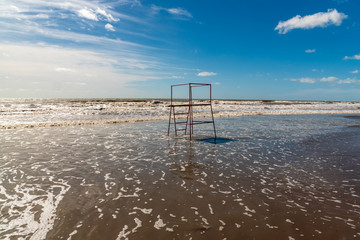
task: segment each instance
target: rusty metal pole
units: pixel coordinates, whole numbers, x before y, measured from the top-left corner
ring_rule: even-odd
[[[216,137],[217,139],[216,132],[215,123],[213,114],[212,101],[212,87],[210,83],[210,106],[212,118],[213,125],[215,138],[214,141],[215,139],[215,144],[216,142]]]
[[[171,86],[171,91],[170,106],[170,113],[169,117],[168,132],[168,137],[170,133],[171,120],[171,116],[173,108],[173,102],[172,104],[173,98],[173,86]]]
[[[192,90],[191,83],[189,83],[189,106],[190,122],[190,140],[192,140],[193,130],[193,115],[192,110],[193,112],[192,105]]]

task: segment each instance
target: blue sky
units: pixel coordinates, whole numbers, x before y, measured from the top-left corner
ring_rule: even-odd
[[[359,0],[279,1],[257,0],[250,1],[186,0],[159,1],[155,0],[115,0],[111,1],[79,0],[1,0],[0,5],[0,97],[46,97],[73,98],[77,97],[136,98],[169,98],[171,84],[191,82],[213,83],[213,94],[215,98],[247,99],[323,100],[360,101],[360,4]]]

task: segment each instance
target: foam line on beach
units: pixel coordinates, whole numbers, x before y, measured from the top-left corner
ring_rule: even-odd
[[[29,101],[23,100],[19,102],[10,102],[2,103],[0,100],[0,129],[28,128],[39,127],[69,126],[84,125],[113,124],[141,122],[148,121],[160,121],[167,120],[169,116],[169,106],[170,102],[165,100],[159,101],[152,100],[133,101],[127,100],[111,101],[89,100],[63,100],[46,102],[38,100]],[[264,115],[283,115],[306,114],[360,114],[360,102],[322,102],[300,101],[247,101],[213,100],[213,107],[214,117],[219,118],[243,116]],[[195,107],[194,112],[194,118],[208,118],[211,116],[209,107]],[[177,102],[173,104],[179,104],[183,102]]]
[[[31,235],[30,240],[45,239],[47,234],[53,227],[55,220],[57,207],[70,187],[64,180],[59,180],[49,187],[46,192],[40,188],[44,187],[40,185],[27,186],[27,184],[21,184],[14,187],[14,194],[10,195],[7,192],[3,187],[0,192],[6,196],[8,200],[2,201],[2,205],[0,208],[5,216],[9,216],[7,222],[0,222],[0,228],[9,230],[2,236],[9,239],[15,237]],[[57,189],[60,189],[59,193],[55,194]],[[37,192],[43,192],[39,195],[34,193]]]
[[[161,121],[168,120],[169,116],[161,116],[159,117],[153,117],[133,118],[113,119],[87,120],[64,121],[50,122],[34,122],[26,123],[4,124],[0,124],[0,129],[11,129],[24,128],[47,127],[53,127],[76,126],[90,125],[109,124],[132,123],[138,122],[155,121]],[[226,118],[244,116],[267,115],[295,115],[318,114],[360,114],[360,110],[344,110],[340,111],[336,110],[320,111],[313,110],[315,111],[281,111],[253,112],[235,112],[215,113],[214,116],[216,118]],[[208,114],[195,114],[193,118],[208,118],[212,116]]]

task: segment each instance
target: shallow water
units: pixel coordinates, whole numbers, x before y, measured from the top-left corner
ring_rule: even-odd
[[[84,124],[94,124],[109,121],[118,121],[126,119],[132,119],[145,120],[148,118],[159,118],[164,116],[168,116],[168,104],[163,103],[153,104],[154,100],[108,99],[0,99],[0,128],[28,127],[43,126],[60,126]]]
[[[93,125],[100,124],[115,124],[128,122],[168,120],[170,101],[165,99],[160,100],[150,99],[8,99],[0,98],[0,129],[25,128],[59,126]],[[278,115],[301,114],[360,114],[360,102],[336,102],[292,101],[272,101],[220,100],[214,100],[212,106],[215,117],[230,117],[250,115]],[[193,113],[196,118],[201,117],[210,117],[210,110],[209,106],[198,106],[193,108]],[[182,112],[187,112],[188,108],[176,108],[176,110]],[[184,100],[179,100],[174,104],[183,104]],[[203,103],[203,100],[194,100],[194,103]]]
[[[130,123],[126,124],[1,130],[0,141],[0,239],[206,239],[360,239],[360,116],[326,115],[293,115],[289,116],[255,116],[221,119],[216,119],[217,133],[220,138],[232,140],[214,144],[204,141],[189,141],[181,137],[167,136],[167,122]],[[211,129],[195,128],[195,135],[201,138],[211,137]]]

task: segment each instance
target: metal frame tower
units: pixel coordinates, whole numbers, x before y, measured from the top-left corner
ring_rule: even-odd
[[[194,134],[194,125],[201,124],[212,124],[214,132],[215,138],[216,140],[216,132],[212,106],[212,91],[211,84],[197,83],[188,83],[184,84],[171,85],[171,94],[170,109],[168,131],[168,135],[170,135],[170,131],[171,125],[174,125],[175,135],[180,131],[184,131],[184,135],[189,135],[191,141]],[[174,100],[173,96],[174,88],[188,85],[188,101],[183,104],[174,104]],[[200,107],[209,106],[211,114],[211,120],[194,120],[193,108]],[[199,87],[209,87],[209,99],[202,99],[202,103],[195,103],[193,99],[193,89]],[[181,115],[185,116],[179,120],[177,117]],[[178,128],[177,125],[182,125],[184,128]],[[177,111],[182,108],[182,111]]]

